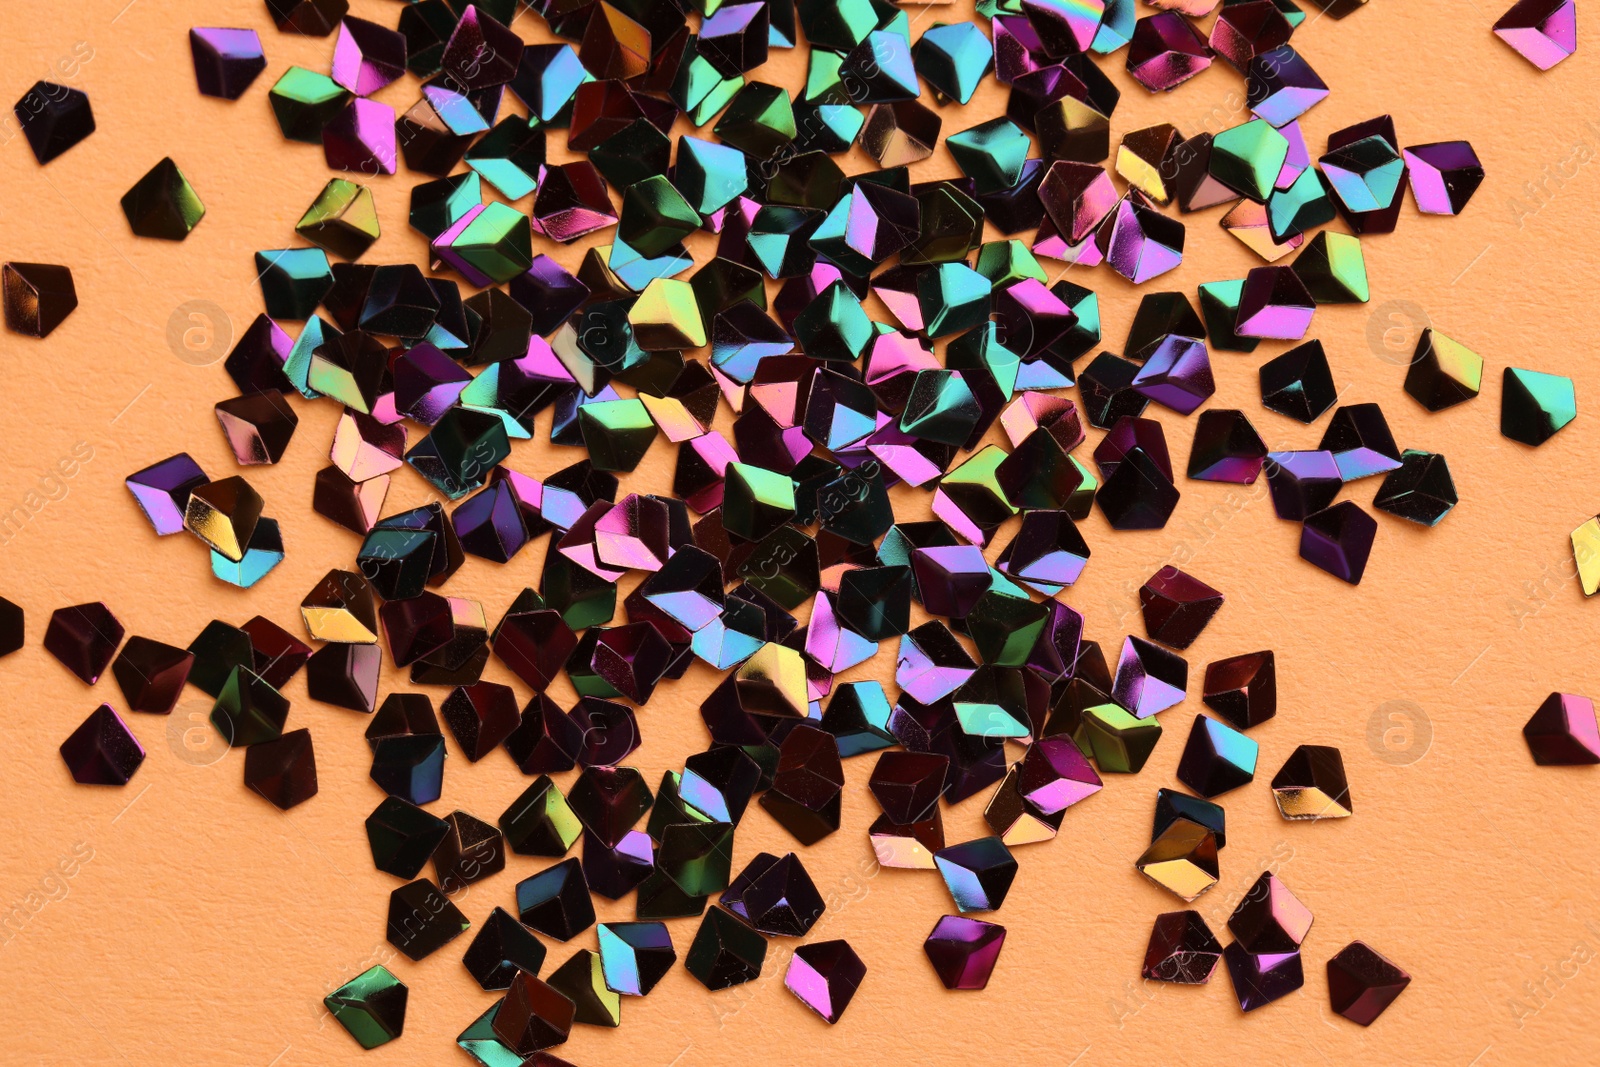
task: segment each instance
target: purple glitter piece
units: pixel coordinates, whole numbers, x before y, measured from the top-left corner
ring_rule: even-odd
[[[972,676],[975,666],[965,651],[940,624],[930,623],[901,637],[894,681],[913,699],[924,705],[931,705],[953,692]],[[952,648],[936,650],[953,654],[939,656],[940,663],[921,645],[940,631],[944,631],[941,636]],[[959,659],[952,653],[960,653]]]
[[[1305,982],[1300,952],[1259,954],[1248,953],[1237,941],[1224,948],[1224,959],[1241,1009],[1246,1012],[1252,1011],[1301,988]]]
[[[665,503],[637,494],[630,494],[598,518],[594,527],[597,558],[604,566],[651,572],[658,571],[665,563],[671,551],[668,544],[668,513]]]
[[[1119,274],[1135,284],[1141,284],[1181,265],[1186,232],[1183,222],[1164,215],[1138,190],[1130,190],[1096,232],[1096,241],[1108,265]]]
[[[1051,62],[1045,54],[1043,44],[1029,19],[1023,15],[997,15],[991,23],[995,61],[995,75],[1002,84],[1011,84],[1026,75],[1037,72]]]
[[[1162,424],[1155,420],[1122,415],[1096,447],[1093,457],[1103,476],[1109,477],[1130,450],[1137,448],[1142,449],[1145,455],[1169,482],[1174,480],[1171,464]]]
[[[940,919],[925,941],[925,952],[946,989],[981,990],[986,986],[1004,944],[1006,933],[1004,926],[964,916],[947,915]]]
[[[1360,584],[1377,532],[1377,523],[1352,501],[1343,501],[1308,517],[1302,528],[1300,551],[1301,557],[1350,584]]]
[[[467,384],[473,380],[471,375],[432,344],[424,342],[414,346],[403,354],[393,367],[394,383],[394,403],[397,411],[425,425],[432,426],[456,403]]]
[[[944,467],[931,456],[946,447],[914,438],[900,430],[894,422],[886,422],[879,429],[865,439],[865,446],[868,453],[875,458],[894,476],[909,485],[922,486],[944,475]]]
[[[1056,814],[1100,790],[1104,785],[1093,767],[1069,736],[1042,738],[1029,747],[1021,763],[1018,785],[1022,798],[1046,815]]]
[[[1576,0],[1518,0],[1494,25],[1493,32],[1540,70],[1547,70],[1576,52]]]
[[[832,674],[841,673],[869,659],[876,654],[878,647],[876,643],[851,630],[838,618],[832,596],[824,590],[816,596],[806,635],[805,654]]]
[[[1336,458],[1331,451],[1321,450],[1270,452],[1267,457],[1266,471],[1274,509],[1278,517],[1290,521],[1303,521],[1310,515],[1328,506],[1336,496],[1344,480]]]
[[[920,547],[911,553],[911,563],[921,601],[930,614],[963,619],[993,583],[989,568],[981,549],[971,545]]]
[[[209,482],[209,478],[188,453],[180,453],[128,476],[125,483],[157,533],[162,536],[180,532],[184,529],[184,516],[190,492]]]
[[[1281,190],[1289,188],[1311,164],[1309,153],[1299,121],[1295,120],[1277,128],[1279,133],[1289,141],[1289,149],[1284,163],[1275,182],[1275,188]]]
[[[1148,718],[1181,702],[1185,696],[1187,677],[1187,664],[1184,658],[1130,634],[1125,640],[1120,654],[1111,694],[1116,702],[1139,718]]]
[[[231,100],[238,99],[267,65],[257,31],[251,29],[201,28],[190,29],[189,39],[198,87],[201,94]]]
[[[1236,331],[1241,337],[1300,340],[1309,327],[1315,308],[1315,302],[1303,283],[1290,267],[1264,266],[1253,268],[1246,277],[1237,312]]]
[[[1208,350],[1202,341],[1176,335],[1166,335],[1159,343],[1133,381],[1134,388],[1143,395],[1182,415],[1190,414],[1216,392]]]
[[[458,506],[451,516],[453,526],[465,552],[501,563],[507,562],[526,545],[528,537],[517,500],[508,483],[501,481],[490,485]]]

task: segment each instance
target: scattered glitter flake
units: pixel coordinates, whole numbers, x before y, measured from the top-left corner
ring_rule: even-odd
[[[1148,980],[1187,984],[1202,984],[1207,983],[1222,955],[1222,948],[1199,912],[1187,910],[1160,914],[1155,920],[1141,970],[1142,976]]]
[[[38,163],[44,166],[82,141],[95,131],[96,125],[88,96],[80,90],[51,82],[39,81],[13,106],[13,112]]]
[[[46,650],[82,681],[89,685],[94,685],[112,661],[126,630],[103,603],[93,602],[56,610],[52,615],[44,636],[43,644]]]
[[[1367,564],[1377,530],[1377,523],[1354,502],[1342,501],[1306,517],[1302,528],[1300,556],[1350,584],[1359,584]]]
[[[182,241],[196,227],[206,213],[205,207],[183,173],[169,156],[161,160],[122,197],[121,206],[132,230],[137,236]]]
[[[1572,378],[1520,368],[1506,367],[1503,374],[1500,431],[1503,437],[1532,446],[1541,445],[1574,420],[1578,414]]]
[[[1579,695],[1555,692],[1550,694],[1523,728],[1524,737],[1536,764],[1552,766],[1590,765],[1600,762],[1600,732],[1593,703],[1590,699]]]
[[[1370,1026],[1395,1001],[1411,982],[1411,976],[1360,940],[1352,942],[1330,958],[1327,964],[1327,973],[1331,1008],[1336,1014],[1364,1026]]]
[[[1548,70],[1577,50],[1576,0],[1517,0],[1493,26],[1493,32],[1541,71]]]
[[[1438,411],[1474,398],[1480,393],[1482,383],[1483,359],[1465,346],[1429,326],[1420,333],[1406,376],[1404,386],[1406,392],[1430,411]]]
[[[108,704],[100,704],[61,745],[59,751],[76,783],[94,785],[126,785],[145,759],[145,750],[121,716]]]
[[[946,915],[937,922],[924,943],[924,951],[944,987],[953,990],[980,990],[986,987],[1005,941],[1006,928],[997,924],[963,916]]]
[[[1300,989],[1304,984],[1303,966],[1300,952],[1296,950],[1280,953],[1250,953],[1238,941],[1226,946],[1224,957],[1237,1001],[1242,1011],[1250,1012]]]
[[[1301,745],[1291,755],[1271,782],[1279,812],[1289,820],[1302,819],[1345,818],[1354,813],[1341,754],[1337,748],[1325,746]]]
[[[1219,878],[1216,837],[1208,828],[1184,818],[1177,818],[1157,835],[1146,850],[1135,862],[1135,868],[1152,881],[1187,902],[1191,902],[1215,885]]]
[[[1400,465],[1386,476],[1372,504],[1375,508],[1426,526],[1436,526],[1459,502],[1445,457],[1440,454],[1408,449],[1400,455]],[[1578,530],[1573,533],[1575,556],[1579,561],[1582,574],[1587,553],[1579,550]]]
[[[376,965],[328,994],[324,999],[326,1009],[364,1049],[372,1049],[398,1038],[403,1033],[409,990],[384,966]]]
[[[37,338],[47,337],[77,308],[78,301],[72,273],[68,267],[52,264],[8,262],[0,266],[0,286],[3,290],[4,317],[7,328],[16,333]]]
[[[249,87],[266,66],[266,59],[257,33],[251,29],[195,28],[189,31],[189,40],[199,92],[203,95],[237,100]]]

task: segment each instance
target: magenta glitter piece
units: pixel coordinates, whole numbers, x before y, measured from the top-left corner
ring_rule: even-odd
[[[596,559],[604,566],[630,570],[657,572],[665,563],[671,551],[668,542],[668,513],[666,505],[658,500],[630,493],[597,519],[594,526]]]
[[[1002,84],[1010,84],[1027,75],[1038,71],[1052,62],[1045,53],[1043,44],[1029,19],[1024,15],[998,15],[992,21],[991,25],[995,58],[995,75]]]
[[[1307,517],[1302,528],[1300,546],[1301,557],[1352,585],[1360,583],[1376,536],[1377,522],[1352,501],[1343,501]]]
[[[614,504],[601,500],[590,506],[571,526],[554,547],[562,555],[607,582],[615,582],[627,572],[623,569],[608,568],[599,562],[595,546],[595,526],[600,517],[608,513]]]
[[[109,704],[100,704],[58,749],[74,780],[79,784],[120,786],[126,784],[144,761],[146,752],[127,724]]]
[[[369,96],[393,82],[406,72],[407,42],[400,33],[363,19],[347,17],[340,24],[331,69],[331,77],[337,83],[361,97]]]
[[[1037,255],[1075,265],[1090,267],[1104,263],[1104,255],[1093,233],[1074,244],[1069,243],[1058,231],[1052,219],[1046,216],[1039,227],[1031,250]]]
[[[158,535],[165,536],[183,531],[185,511],[190,493],[209,482],[208,476],[187,453],[180,453],[127,476],[125,483]]]
[[[1092,235],[1103,220],[1123,203],[1109,176],[1102,166],[1059,159],[1051,165],[1039,187],[1039,197],[1056,229],[1071,244],[1078,244]]]
[[[1429,214],[1458,215],[1484,179],[1484,169],[1471,145],[1465,141],[1449,141],[1416,146],[1404,149],[1401,154],[1407,166],[1410,186],[1419,211]]]
[[[1264,266],[1253,268],[1247,275],[1238,306],[1235,332],[1244,337],[1297,340],[1303,337],[1309,327],[1315,308],[1315,302],[1303,283],[1290,267]]]
[[[1070,307],[1040,281],[1034,278],[1025,278],[995,292],[993,299],[993,317],[1000,327],[999,337],[1008,349],[1024,359],[1035,357],[1057,341],[1077,323],[1077,317]]]
[[[440,62],[443,71],[453,81],[469,90],[483,90],[507,84],[516,75],[525,47],[521,37],[493,18],[481,13],[476,6],[469,4],[462,10],[453,32],[446,43]]]
[[[713,431],[680,444],[680,450],[686,448],[693,451],[702,465],[717,476],[715,481],[696,491],[683,495],[684,502],[697,513],[705,514],[721,506],[724,489],[723,477],[729,463],[738,461],[738,454],[720,431]]]
[[[1600,764],[1600,727],[1593,702],[1582,695],[1552,692],[1540,706],[1524,727],[1523,734],[1535,763],[1542,766],[1567,766]]]
[[[1519,0],[1494,24],[1493,32],[1540,70],[1547,70],[1574,53],[1577,47],[1576,32],[1576,0]]]
[[[604,180],[592,163],[580,161],[554,167],[540,167],[531,223],[532,230],[559,243],[567,243],[616,224],[618,218],[610,200]]]
[[[831,674],[841,673],[871,658],[878,651],[877,643],[857,634],[842,623],[837,616],[833,598],[828,592],[819,592],[815,599],[806,634],[805,653]]]
[[[917,271],[898,266],[874,278],[872,288],[888,309],[893,319],[905,330],[920,331],[925,328],[916,283]]]
[[[231,100],[238,99],[267,65],[258,33],[253,29],[197,28],[190,29],[189,39],[198,87],[201,94]]]
[[[1184,658],[1130,634],[1125,640],[1120,653],[1111,696],[1122,706],[1139,718],[1148,718],[1180,703],[1185,697],[1187,678],[1187,664]]]
[[[947,915],[939,920],[925,941],[924,950],[944,986],[953,990],[980,990],[986,987],[1005,941],[1006,929],[997,924],[963,916]]]
[[[1154,15],[1138,19],[1130,42],[1126,65],[1127,70],[1143,86],[1153,92],[1169,91],[1208,68],[1212,61],[1212,52],[1206,41],[1188,20],[1176,11],[1161,11]]]
[[[323,129],[322,140],[326,164],[332,169],[374,176],[395,174],[397,157],[394,111],[389,105],[357,97],[333,117]]]
[[[923,339],[898,331],[879,333],[870,345],[864,367],[863,380],[872,391],[882,407],[896,415],[903,410],[917,371],[940,369],[941,364]]]
[[[866,966],[845,940],[831,940],[798,946],[791,957],[785,977],[785,986],[809,1008],[831,1024],[838,1022],[865,977]]]
[[[865,440],[865,446],[868,453],[877,460],[895,477],[909,485],[923,486],[945,474],[944,465],[929,456],[944,447],[933,443],[921,441],[899,430],[897,424],[887,422]]]
[[[1209,42],[1211,49],[1242,73],[1256,55],[1269,51],[1289,42],[1293,29],[1273,0],[1245,0],[1225,5],[1210,29]]]
[[[1058,813],[1100,790],[1103,785],[1101,778],[1069,736],[1042,738],[1030,745],[1021,763],[1017,788],[1024,799],[1046,815]]]
[[[932,704],[953,692],[970,678],[976,668],[970,657],[942,624],[928,623],[903,636],[899,644],[895,681],[911,698],[922,704]]]
[[[980,545],[987,544],[991,533],[977,524],[946,492],[942,486],[936,489],[931,507],[932,513],[958,535],[968,541]]]
[[[1159,421],[1133,416],[1121,416],[1096,447],[1093,457],[1103,477],[1109,477],[1130,451],[1136,448],[1141,449],[1147,458],[1169,482],[1174,481],[1172,467],[1162,425]]]
[[[1208,349],[1202,341],[1168,334],[1157,346],[1133,381],[1133,387],[1140,393],[1182,415],[1189,415],[1216,392]]]
[[[1295,120],[1277,128],[1279,133],[1289,141],[1289,150],[1275,183],[1275,188],[1281,190],[1289,188],[1311,164],[1309,153],[1299,121]]]

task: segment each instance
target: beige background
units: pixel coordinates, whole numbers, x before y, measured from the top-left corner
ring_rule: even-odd
[[[1595,402],[1592,291],[1597,268],[1596,83],[1591,51],[1542,76],[1489,34],[1498,11],[1469,2],[1375,3],[1349,20],[1308,20],[1295,42],[1335,90],[1304,122],[1314,153],[1331,130],[1390,110],[1404,144],[1470,138],[1490,176],[1461,219],[1420,217],[1408,204],[1398,233],[1366,241],[1372,304],[1321,310],[1314,324],[1349,400],[1382,402],[1401,444],[1447,454],[1463,503],[1433,531],[1384,516],[1364,584],[1352,589],[1296,559],[1296,527],[1275,520],[1262,492],[1183,481],[1184,499],[1167,530],[1113,536],[1097,511],[1085,526],[1095,557],[1067,599],[1088,613],[1089,635],[1113,647],[1138,623],[1136,586],[1160,565],[1175,561],[1225,591],[1229,603],[1188,655],[1196,680],[1206,661],[1267,646],[1278,652],[1281,713],[1260,730],[1262,782],[1231,795],[1222,884],[1198,904],[1219,932],[1233,900],[1268,865],[1315,911],[1304,992],[1245,1018],[1222,977],[1199,989],[1142,985],[1137,970],[1152,916],[1181,905],[1131,868],[1147,839],[1154,792],[1171,778],[1197,699],[1164,715],[1169,736],[1141,777],[1120,779],[1070,814],[1056,843],[1023,849],[1016,888],[998,916],[1011,935],[986,993],[945,993],[924,960],[920,941],[950,901],[932,874],[874,870],[863,832],[876,811],[864,787],[869,762],[852,761],[843,830],[803,854],[831,906],[812,938],[848,937],[870,970],[842,1025],[827,1029],[780,986],[790,942],[776,941],[760,982],[712,996],[678,968],[613,1031],[581,1029],[559,1053],[581,1064],[1040,1062],[1516,1064],[1595,1061],[1600,990],[1600,884],[1591,829],[1597,772],[1533,768],[1517,731],[1550,689],[1594,690],[1594,617],[1572,578],[1567,532],[1599,509],[1592,463],[1600,434],[1588,413],[1536,452],[1498,437],[1499,374],[1507,363],[1575,376],[1581,405]],[[382,797],[368,779],[363,719],[307,700],[299,677],[289,724],[313,729],[322,787],[316,799],[284,815],[241,786],[241,755],[205,751],[205,698],[193,689],[173,717],[132,717],[150,757],[126,790],[74,787],[54,750],[97,702],[121,700],[109,677],[90,692],[38,645],[51,609],[103,598],[132,632],[183,645],[213,616],[237,624],[258,612],[293,625],[299,598],[327,568],[351,561],[358,540],[310,511],[311,474],[323,464],[337,409],[298,402],[302,425],[284,463],[247,472],[284,528],[289,560],[249,594],[214,581],[194,539],[155,539],[121,484],[127,473],[182,449],[219,477],[232,466],[209,408],[232,387],[206,354],[169,347],[169,322],[188,301],[211,301],[218,336],[237,336],[259,309],[250,253],[293,243],[292,225],[328,178],[318,149],[281,141],[264,94],[291,62],[324,70],[334,42],[277,34],[258,0],[12,0],[0,9],[0,100],[50,76],[91,94],[100,131],[45,169],[7,125],[0,256],[70,264],[83,306],[48,342],[0,336],[9,413],[0,429],[0,510],[12,513],[0,550],[0,591],[29,611],[29,646],[0,663],[0,897],[6,1062],[230,1065],[463,1062],[453,1037],[490,1003],[458,964],[467,938],[415,965],[383,941],[389,877],[372,870],[361,822]],[[1357,815],[1339,824],[1293,825],[1278,818],[1264,782],[1300,742],[1339,745],[1349,768]],[[1431,416],[1400,393],[1404,361],[1424,320],[1479,351],[1489,364],[1481,400]],[[405,1038],[365,1057],[320,1006],[327,990],[382,959],[412,988]],[[1413,972],[1412,989],[1370,1030],[1329,1013],[1323,962],[1352,938],[1363,938]],[[191,176],[209,215],[184,244],[132,239],[117,204],[122,192],[167,153]],[[1240,79],[1221,64],[1168,96],[1152,97],[1125,78],[1118,132],[1168,119],[1189,135],[1242,120]],[[196,95],[184,31],[192,24],[254,26],[262,32],[270,68],[236,104]],[[641,712],[647,742],[634,759],[652,782],[706,742],[696,708],[715,677],[699,665]],[[1255,367],[1284,346],[1265,343],[1255,355],[1217,354],[1218,405],[1244,407],[1274,447],[1313,447],[1321,433],[1259,409]],[[501,753],[472,766],[452,747],[444,803],[493,820],[526,783]],[[1160,289],[1240,276],[1256,261],[1209,214],[1189,217],[1187,260]],[[504,569],[470,560],[449,587],[499,612],[537,573],[542,544]],[[419,259],[423,243],[405,225],[408,176],[374,182],[385,231],[372,260]],[[520,857],[458,901],[476,924],[541,862]],[[1109,344],[1120,348],[1137,294],[1101,269],[1082,279],[1101,292]],[[790,842],[755,808],[739,830],[737,862]],[[579,458],[578,451],[521,443],[512,465],[539,476]],[[944,109],[947,134],[999,112],[1004,95],[991,83],[969,110]],[[661,442],[629,485],[664,485],[674,450]],[[1165,414],[1177,467],[1185,464],[1193,422]],[[387,510],[427,499],[421,479],[400,474]],[[947,817],[952,839],[979,831],[979,800]],[[768,79],[799,87],[801,55],[774,60]],[[393,25],[398,4],[355,0],[355,12]],[[68,479],[50,473],[82,441],[94,452]],[[917,26],[970,13],[961,8],[910,9]],[[896,493],[905,515],[925,515],[926,494]],[[918,178],[955,172],[942,147]],[[411,81],[382,94],[402,109],[415,97]],[[855,674],[890,674],[891,648]],[[531,15],[517,25],[529,39],[546,35]],[[1377,481],[1358,483],[1349,496],[1369,502]],[[694,924],[671,924],[681,952]],[[545,249],[573,266],[581,249]],[[631,918],[627,901],[601,918]]]

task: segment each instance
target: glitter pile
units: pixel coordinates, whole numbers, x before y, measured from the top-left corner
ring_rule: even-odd
[[[927,24],[883,0],[541,2],[422,0],[400,7],[396,29],[348,15],[346,0],[266,0],[279,31],[332,39],[326,73],[292,66],[267,93],[290,166],[315,144],[333,171],[293,226],[302,244],[255,253],[263,309],[224,362],[239,395],[218,401],[215,417],[240,468],[278,462],[296,443],[299,407],[317,400],[343,409],[311,506],[362,541],[303,597],[300,638],[270,619],[206,623],[186,650],[134,635],[100,602],[53,613],[44,646],[88,686],[110,669],[129,712],[167,714],[189,683],[215,699],[211,724],[243,754],[245,784],[282,810],[318,793],[313,740],[279,690],[303,668],[311,699],[363,713],[380,802],[365,820],[374,866],[402,881],[387,905],[387,939],[413,961],[463,938],[470,978],[503,996],[460,1034],[459,1045],[487,1067],[540,1062],[579,1025],[611,1026],[678,963],[710,991],[757,979],[772,938],[805,939],[826,907],[800,851],[733,862],[735,831],[757,805],[803,848],[839,830],[848,764],[881,808],[867,835],[878,864],[942,878],[952,903],[922,947],[947,990],[982,990],[1001,957],[1006,928],[971,914],[1002,910],[1026,846],[1046,841],[1113,776],[1139,773],[1192,685],[1187,650],[1228,599],[1200,578],[1168,565],[1137,588],[1145,634],[1102,650],[1064,597],[1092,555],[1080,526],[1096,506],[1113,531],[1162,529],[1183,501],[1165,435],[1195,413],[1187,480],[1265,486],[1277,518],[1298,524],[1303,559],[1354,586],[1379,550],[1379,521],[1339,494],[1348,482],[1381,477],[1374,508],[1431,527],[1458,503],[1444,456],[1398,445],[1377,402],[1340,403],[1315,323],[1334,306],[1368,301],[1367,258],[1399,223],[1407,187],[1420,214],[1456,216],[1485,175],[1466,141],[1403,145],[1388,115],[1331,132],[1315,157],[1302,125],[1332,90],[1300,49],[1306,14],[1288,0],[1199,0],[1141,15],[1131,0],[980,0],[975,22]],[[1136,871],[1188,903],[1218,883],[1226,831],[1220,796],[1253,785],[1260,751],[1249,731],[1277,714],[1274,652],[1260,649],[1207,663],[1176,774],[1188,793],[1161,787]],[[1222,962],[1246,1012],[1300,989],[1312,910],[1270,870],[1238,902],[1224,947],[1196,910],[1157,916],[1141,972],[1149,980],[1198,985]],[[126,477],[154,532],[198,537],[217,580],[248,590],[282,562],[293,529],[242,473],[212,476],[181,452]],[[1095,276],[1144,286],[1183,263],[1190,216],[1208,212],[1261,261],[1243,277],[1143,295],[1120,351],[1105,350]],[[1161,124],[1113,135],[1117,54],[1134,84],[1164,94],[1196,78],[1243,77],[1250,117],[1213,134]],[[626,762],[642,741],[637,710],[698,659],[723,675],[700,707],[709,745],[653,785]],[[1337,748],[1302,743],[1270,778],[1284,820],[1349,818],[1353,795]],[[182,242],[207,216],[201,191],[166,157],[121,197],[132,235]],[[822,1020],[838,1022],[870,967],[844,940],[795,947],[783,984]],[[1270,451],[1237,398],[1218,396],[1210,355],[1282,343],[1259,367],[1262,408],[1307,427],[1331,413],[1316,445]],[[1570,379],[1504,367],[1500,430],[1511,441],[1540,446],[1577,415]],[[532,783],[496,821],[436,812],[451,748],[473,765],[502,749]],[[77,782],[125,785],[145,757],[128,719],[102,702],[60,748]],[[1396,387],[1433,413],[1478,397],[1484,360],[1431,328]],[[408,988],[380,965],[326,995],[327,1009],[365,1049],[402,1036]],[[188,32],[199,93],[237,101],[269,64],[255,30],[198,27]],[[1332,1010],[1369,1026],[1411,979],[1360,940],[1327,959]],[[45,338],[78,306],[67,267],[6,263],[4,317],[12,330]],[[40,82],[15,108],[39,164],[51,164],[96,129],[87,96]],[[1600,763],[1593,704],[1554,693],[1524,730],[1538,763]],[[1576,50],[1573,1],[1520,0],[1492,31],[1542,70]],[[446,587],[467,555],[506,565],[547,535],[542,573],[500,612]],[[428,263],[360,263],[381,235],[374,199],[394,195],[403,170]],[[543,859],[476,925],[450,899],[455,890],[523,864]],[[671,492],[622,492],[619,482],[659,447],[677,449]],[[947,842],[940,811],[983,793],[990,837]],[[519,448],[548,426],[548,441],[582,459],[536,475],[519,468]],[[1586,594],[1600,589],[1600,519],[1572,532]],[[805,52],[803,87],[759,80],[771,49]],[[391,480],[421,477],[438,499],[385,515]],[[898,646],[893,678],[841,678],[887,643]],[[417,102],[399,114],[372,94],[406,77],[421,81]],[[960,128],[979,89],[1005,93],[1004,115]],[[379,688],[384,657],[443,698]],[[23,643],[22,610],[0,600],[0,654]],[[548,946],[593,928],[599,941],[544,971]],[[593,896],[634,899],[635,921],[597,923]],[[1316,0],[1335,34],[1365,0]],[[926,494],[933,520],[897,517],[905,487]],[[539,250],[575,241],[585,252],[575,275]],[[908,166],[937,156],[951,176],[913,184]],[[715,234],[715,257],[696,263],[683,241]],[[847,175],[840,160],[857,145],[878,168]],[[564,710],[545,691],[565,675],[579,699]],[[698,918],[688,943],[675,947],[667,921]],[[482,677],[493,659],[527,691]]]

